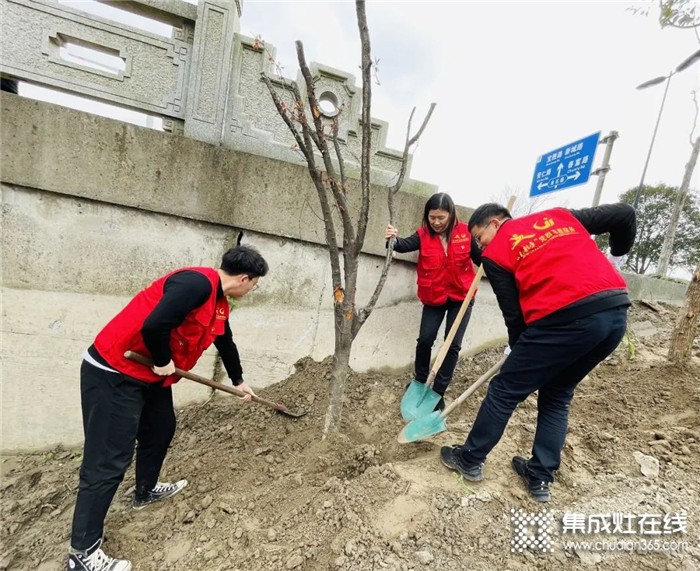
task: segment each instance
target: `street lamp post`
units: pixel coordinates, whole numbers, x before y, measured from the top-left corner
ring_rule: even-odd
[[[641,90],[665,82],[666,84],[655,126],[645,162],[640,182],[635,197],[633,207],[637,209],[647,170],[662,114],[671,79],[674,75],[685,70],[695,63],[700,59],[700,50],[698,50],[682,62],[673,70],[667,75],[654,78],[639,85],[635,88]]]

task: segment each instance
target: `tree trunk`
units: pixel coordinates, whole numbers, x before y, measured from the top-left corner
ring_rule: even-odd
[[[663,276],[667,275],[679,220],[689,191],[690,181],[698,159],[698,155],[700,151],[700,136],[694,142],[689,162],[687,164],[683,179],[675,201],[671,220],[668,227],[660,253],[657,269],[657,273]]]
[[[671,345],[669,351],[668,358],[673,364],[683,365],[687,364],[690,360],[692,346],[698,330],[698,318],[700,314],[700,264],[698,264],[688,288],[685,302],[675,329],[671,337]]]
[[[329,434],[339,432],[342,417],[343,399],[345,385],[349,372],[349,361],[352,343],[352,335],[349,325],[343,324],[344,325],[339,331],[336,327],[336,338],[331,377],[331,381],[329,405],[327,410],[322,438],[325,440]]]

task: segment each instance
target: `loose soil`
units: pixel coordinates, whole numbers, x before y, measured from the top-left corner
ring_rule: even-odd
[[[309,414],[294,420],[257,405],[245,405],[225,395],[178,411],[178,429],[160,479],[189,479],[189,485],[179,495],[141,511],[130,509],[133,475],[131,469],[116,496],[106,522],[104,551],[131,560],[138,571],[403,570],[556,570],[577,567],[605,570],[693,571],[700,568],[700,349],[697,340],[691,365],[681,370],[666,363],[668,340],[679,309],[665,305],[636,303],[630,312],[630,338],[635,349],[624,343],[579,386],[572,406],[568,439],[550,505],[533,503],[510,466],[510,457],[529,452],[535,424],[536,400],[532,396],[517,409],[502,440],[489,457],[482,483],[467,483],[439,462],[439,446],[463,442],[485,391],[483,387],[448,418],[448,431],[424,442],[401,445],[395,439],[403,425],[397,410],[409,372],[351,374],[347,384],[342,435],[322,442],[321,436],[329,389],[330,361],[300,360],[292,377],[259,393]],[[63,570],[82,451],[58,448],[41,454],[2,457],[0,491],[2,542],[0,570]],[[564,514],[635,514],[680,514],[688,529],[670,534],[561,535]],[[512,552],[511,509],[537,513],[545,507],[554,511],[553,551],[545,553],[534,549]],[[581,540],[687,542],[687,546],[655,552],[565,550],[563,540]],[[461,361],[448,396],[454,398],[500,357],[494,348]],[[635,451],[659,460],[659,476],[643,476]]]

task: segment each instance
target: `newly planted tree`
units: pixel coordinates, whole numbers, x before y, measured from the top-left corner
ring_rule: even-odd
[[[302,41],[296,41],[296,51],[303,82],[301,86],[294,82],[273,82],[265,72],[261,76],[269,91],[276,109],[294,138],[296,149],[301,153],[319,200],[324,228],[324,234],[330,260],[334,310],[335,343],[329,405],[325,421],[323,436],[339,430],[342,416],[343,395],[349,370],[349,360],[353,342],[375,306],[385,283],[392,259],[391,245],[388,249],[380,277],[371,298],[364,307],[357,307],[356,302],[359,262],[364,242],[372,199],[371,186],[372,124],[371,116],[372,76],[376,63],[372,60],[370,39],[364,0],[355,2],[361,49],[362,91],[359,170],[359,205],[352,206],[349,195],[358,182],[348,177],[346,156],[349,152],[347,145],[339,136],[339,121],[344,111],[341,106],[336,115],[328,118],[322,111],[316,89],[316,81],[307,62]],[[411,127],[412,112],[409,120],[403,153],[396,179],[387,189],[390,223],[394,217],[393,197],[401,187],[405,178],[410,150],[418,140],[426,126],[434,108],[432,104],[419,129],[412,136]]]

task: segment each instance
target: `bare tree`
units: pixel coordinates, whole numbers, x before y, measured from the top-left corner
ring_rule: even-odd
[[[700,314],[700,262],[695,270],[687,291],[684,306],[679,316],[678,322],[672,334],[668,358],[672,363],[683,365],[687,364],[690,359],[692,346],[698,330],[698,325]]]
[[[347,199],[351,184],[347,176],[343,150],[347,144],[339,138],[339,114],[329,119],[323,117],[315,89],[315,80],[307,63],[302,42],[296,41],[297,58],[304,84],[306,101],[302,97],[300,87],[294,81],[277,88],[263,71],[262,79],[269,91],[277,111],[295,139],[296,147],[303,156],[309,175],[318,195],[325,229],[325,238],[330,258],[334,303],[335,342],[329,404],[324,426],[323,437],[340,429],[344,389],[349,370],[349,360],[353,341],[372,311],[384,286],[391,263],[391,247],[387,248],[387,253],[381,276],[369,301],[364,308],[356,308],[356,295],[359,259],[364,243],[371,202],[371,158],[372,130],[371,111],[373,62],[371,56],[371,47],[364,0],[357,0],[355,4],[361,47],[362,93],[360,177],[360,206],[354,213]],[[411,121],[415,108],[409,120],[403,154],[396,182],[388,188],[388,203],[391,223],[394,217],[393,199],[404,181],[410,151],[423,132],[436,105],[432,104],[416,134],[411,135]],[[338,242],[334,214],[339,217],[342,233],[342,247]]]

